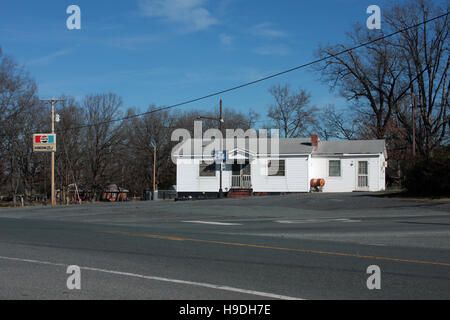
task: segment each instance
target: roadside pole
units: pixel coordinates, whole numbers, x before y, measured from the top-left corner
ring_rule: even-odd
[[[412,107],[412,152],[413,160],[415,163],[416,155],[416,128],[415,111],[416,113],[415,106],[415,101],[414,90],[412,86],[411,89]]]
[[[158,200],[158,192],[156,189],[156,142],[153,147],[153,201]]]
[[[56,205],[55,182],[55,151],[52,151],[51,154],[51,205],[54,206]],[[51,102],[51,133],[54,134],[55,132],[55,128],[54,124],[55,118],[55,103],[58,101],[65,101],[65,99],[56,99],[53,97],[50,99],[41,99],[41,101]]]
[[[221,149],[220,151],[222,155],[224,151],[223,148],[223,138],[222,125],[223,121],[222,106],[222,100],[220,100],[220,111],[219,124],[219,128],[221,135],[221,139],[220,143],[221,145]],[[221,159],[220,164],[220,183],[219,194],[219,198],[223,198],[223,162]]]
[[[51,153],[51,200],[52,206],[56,206],[55,187],[55,153],[53,150]],[[54,105],[55,103],[53,98],[52,97],[51,106],[51,131],[53,135],[54,133],[54,117],[55,109]]]
[[[219,123],[219,130],[221,134],[220,147],[221,148],[220,152],[223,156],[224,152],[223,147],[223,138],[222,125],[224,121],[223,117],[222,106],[222,98],[220,101],[220,114],[219,118],[215,118],[203,116],[200,116],[196,119],[204,119],[218,121]],[[218,197],[222,199],[224,195],[223,192],[223,183],[222,179],[223,173],[223,158],[220,162],[220,180],[219,193]]]

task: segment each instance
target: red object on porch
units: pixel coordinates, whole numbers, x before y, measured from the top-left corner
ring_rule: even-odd
[[[325,185],[325,180],[323,179],[311,179],[310,184],[311,187],[324,187]]]

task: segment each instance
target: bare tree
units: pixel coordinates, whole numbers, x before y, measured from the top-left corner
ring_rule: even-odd
[[[163,111],[155,112],[157,106],[151,105],[147,111],[148,113],[142,117],[135,118],[128,123],[127,131],[129,138],[129,145],[132,151],[133,163],[128,164],[134,169],[129,175],[134,179],[135,189],[139,189],[140,192],[151,189],[153,184],[154,152],[156,147],[156,169],[155,173],[156,179],[155,183],[160,187],[166,188],[175,183],[175,168],[169,159],[171,152],[172,143],[170,140],[171,132],[175,127],[176,116],[167,110]]]
[[[27,71],[22,67],[10,56],[2,56],[2,52],[0,47],[0,132],[3,137],[7,134],[5,125],[9,122],[14,122],[16,117],[30,108],[34,106],[38,103],[37,92],[37,86],[34,80],[29,75]],[[0,143],[0,147],[3,146],[4,139]]]
[[[357,138],[357,122],[348,113],[343,110],[338,111],[334,105],[327,105],[324,110],[320,112],[318,118],[321,120],[318,120],[314,127],[316,131],[323,140],[328,140],[332,138],[350,140]]]
[[[122,105],[122,99],[114,93],[100,94],[87,95],[83,101],[83,106],[85,110],[85,121],[87,125],[84,137],[84,158],[85,178],[94,193],[94,198],[96,198],[99,192],[105,184],[110,182],[110,176],[113,166],[116,162],[115,153],[117,146],[123,137],[122,121],[112,121],[121,118],[120,109]]]
[[[379,40],[355,51],[349,51],[340,55],[335,55],[339,52],[346,50],[346,46],[342,45],[327,46],[319,49],[318,53],[319,57],[331,57],[315,69],[321,72],[323,82],[329,84],[332,90],[339,89],[341,96],[354,103],[357,116],[370,121],[366,129],[374,138],[383,139],[395,108],[406,96],[410,87],[410,82],[404,79],[406,68],[401,64],[401,59],[387,40]],[[361,45],[383,35],[383,31],[379,31],[376,35],[362,26],[355,26],[353,31],[348,34],[351,46]]]
[[[410,92],[410,100],[407,104],[413,103],[417,111],[416,134],[417,147],[421,155],[429,157],[432,153],[448,136],[448,125],[450,121],[450,116],[448,112],[450,84],[450,79],[448,75],[450,64],[449,36],[450,24],[448,15],[443,18],[435,20],[427,24],[402,32],[400,37],[393,43],[407,70],[407,76],[413,83]],[[435,5],[432,1],[414,0],[402,6],[396,5],[386,16],[387,23],[394,29],[403,29],[408,26],[416,24],[449,11],[450,6],[447,1],[447,8]],[[406,128],[408,134],[412,137],[412,129],[411,108],[397,106],[396,112],[402,125]]]
[[[32,154],[32,133],[39,128],[40,115],[43,113],[40,110],[41,106],[37,97],[37,87],[34,80],[31,78],[24,68],[19,66],[13,58],[8,56],[2,56],[0,48],[0,133],[2,137],[0,144],[0,159],[3,169],[2,175],[4,175],[3,180],[10,186],[9,191],[15,202],[17,193],[19,192],[28,194],[32,188],[32,182],[36,172],[37,157]]]
[[[450,84],[448,73],[450,63],[449,54],[449,18],[446,16],[414,28],[408,28],[450,10],[447,1],[447,8],[440,7],[431,1],[421,0],[409,0],[385,10],[385,23],[382,31],[369,31],[363,26],[356,26],[348,36],[351,41],[350,45],[360,45],[392,32],[407,29],[397,36],[376,41],[356,51],[349,51],[338,56],[334,54],[346,49],[345,45],[327,46],[319,49],[319,57],[330,57],[317,70],[321,71],[323,81],[329,84],[332,89],[338,88],[342,96],[354,103],[356,112],[353,118],[358,119],[359,132],[363,137],[388,138],[394,140],[397,149],[401,147],[397,141],[403,138],[403,148],[411,148],[413,131],[412,104],[416,105],[416,140],[419,153],[427,158],[444,141],[448,141],[448,100]]]
[[[316,115],[317,109],[309,106],[311,95],[301,88],[298,92],[292,92],[289,85],[285,84],[286,85],[278,85],[270,87],[269,90],[275,101],[275,103],[269,106],[268,117],[272,119],[273,123],[280,131],[282,137],[291,138],[303,135],[308,134],[312,126],[316,121]]]
[[[56,154],[56,163],[57,185],[61,186],[62,193],[60,199],[65,200],[67,193],[67,188],[70,184],[75,183],[79,185],[82,180],[83,175],[85,175],[83,163],[85,155],[85,148],[84,144],[86,139],[85,135],[86,129],[82,127],[85,123],[85,111],[73,97],[63,95],[59,98],[66,100],[58,104],[57,112],[60,116],[60,122],[56,124],[56,130],[58,137],[58,146]]]

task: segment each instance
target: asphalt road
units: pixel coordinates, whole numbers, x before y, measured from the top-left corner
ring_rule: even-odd
[[[359,299],[450,299],[450,203],[401,200],[360,193],[348,194],[304,194],[274,197],[178,202],[162,202],[108,203],[50,208],[46,207],[0,209],[0,299]],[[66,272],[69,264],[81,267],[81,290],[69,290],[65,284],[69,276]],[[381,273],[381,290],[368,290],[366,283],[368,277],[367,268],[372,265],[380,266]]]

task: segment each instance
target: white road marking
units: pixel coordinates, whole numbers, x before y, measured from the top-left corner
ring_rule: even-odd
[[[345,219],[335,219],[333,220],[345,223],[350,223],[361,222],[361,220]]]
[[[312,219],[305,219],[303,220],[278,220],[274,221],[277,223],[286,224],[293,224],[310,223],[315,223],[326,222],[322,220]]]
[[[331,222],[335,221],[345,223],[350,223],[361,222],[361,220],[346,219],[342,218],[343,219],[312,219],[292,220],[278,220],[274,221],[277,223],[286,224],[294,224],[313,223],[322,223]]]
[[[189,285],[202,287],[226,291],[241,293],[258,296],[274,299],[289,300],[304,300],[304,299],[271,293],[264,292],[244,289],[221,285],[206,283],[189,281],[160,277],[152,276],[148,276],[132,273],[109,270],[89,267],[81,267],[80,265],[80,269],[85,270],[91,271],[131,277],[166,282]],[[45,261],[0,256],[0,259],[12,261],[15,261],[54,266],[63,267],[68,267],[68,264],[56,263]]]
[[[226,226],[239,225],[243,225],[239,223],[228,223],[220,222],[202,221],[183,221],[181,222],[188,223],[206,224],[211,225],[222,225]]]
[[[377,246],[387,246],[387,244],[377,243],[371,243],[368,245]],[[364,244],[363,242],[362,244]]]

